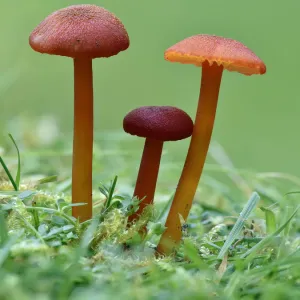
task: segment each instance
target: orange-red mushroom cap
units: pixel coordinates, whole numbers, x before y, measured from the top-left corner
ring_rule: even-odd
[[[132,135],[136,135],[140,137],[149,138],[162,141],[174,141],[184,139],[192,135],[193,127],[193,122],[189,115],[182,110],[175,107],[167,106],[144,106],[133,110],[126,115],[123,122],[123,127],[126,132]]]
[[[51,14],[42,21],[33,31],[30,36],[29,41],[31,47],[38,52],[75,58],[88,57],[88,58],[109,57],[117,54],[121,51],[126,50],[129,46],[129,38],[126,29],[119,19],[113,14],[104,8],[94,5],[74,5],[59,10]]]
[[[260,74],[264,74],[266,71],[266,67],[263,61],[252,52],[251,50],[241,43],[235,40],[217,36],[199,34],[201,35],[192,36],[181,41],[171,47],[165,51],[165,59],[172,62],[178,62],[186,64],[193,64],[200,67],[206,61],[211,65],[214,63],[221,65],[226,69],[230,71],[236,71],[245,75]]]

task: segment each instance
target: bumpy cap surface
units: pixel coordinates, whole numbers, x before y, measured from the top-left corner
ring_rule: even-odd
[[[101,7],[94,5],[73,5],[57,11],[51,14],[34,29],[30,36],[29,41],[31,47],[38,52],[56,55],[66,56],[74,58],[87,57],[91,58],[104,57],[109,57],[117,54],[121,51],[126,50],[129,46],[129,38],[126,30],[121,22],[117,17],[107,10]]]
[[[126,132],[135,135],[146,138],[150,138],[163,141],[174,141],[184,139],[192,135],[193,127],[193,122],[187,113],[175,107],[167,106],[145,106],[133,110],[126,115],[123,122],[123,127]]]
[[[195,35],[181,41],[171,47],[165,51],[165,59],[172,62],[178,62],[186,64],[193,64],[200,67],[206,61],[211,65],[214,63],[221,65],[226,69],[230,71],[236,71],[245,75],[260,74],[264,74],[266,71],[266,67],[263,61],[252,52],[251,50],[241,43],[235,40],[217,36],[209,35]]]

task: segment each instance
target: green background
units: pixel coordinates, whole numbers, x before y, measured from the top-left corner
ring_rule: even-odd
[[[143,105],[172,105],[180,107],[194,117],[199,90],[200,69],[193,66],[174,64],[164,61],[163,54],[165,49],[186,37],[200,33],[214,34],[239,40],[255,52],[267,64],[267,73],[262,76],[247,77],[237,73],[224,72],[213,138],[223,145],[237,167],[242,168],[249,168],[260,171],[284,171],[300,175],[299,149],[300,145],[299,57],[300,49],[299,19],[300,1],[254,0],[249,1],[233,0],[222,1],[174,0],[105,0],[89,2],[104,7],[116,14],[123,22],[129,33],[131,45],[128,50],[112,58],[94,60],[95,106],[95,131],[121,129],[123,116],[133,108]],[[62,133],[72,132],[73,94],[73,68],[71,59],[63,57],[42,55],[33,51],[28,44],[28,36],[37,24],[53,11],[69,5],[82,3],[81,1],[35,0],[2,1],[0,15],[1,36],[0,59],[0,121],[1,135],[7,135],[5,124],[15,116],[24,115],[30,116],[52,115],[56,116]],[[167,147],[181,160],[185,156],[187,142]]]

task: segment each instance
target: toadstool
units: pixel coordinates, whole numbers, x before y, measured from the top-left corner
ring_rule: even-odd
[[[167,106],[145,106],[133,110],[126,115],[123,122],[123,127],[126,133],[146,138],[138,175],[134,192],[134,196],[143,201],[141,201],[138,211],[131,215],[128,219],[129,223],[138,219],[146,206],[153,203],[154,196],[163,146],[164,141],[175,141],[184,139],[191,136],[193,129],[193,122],[187,113],[175,107]]]
[[[254,54],[251,50],[241,43],[232,39],[217,36],[200,34],[185,39],[166,50],[164,55],[166,60],[172,62],[179,62],[185,64],[191,64],[202,67],[202,73],[200,94],[193,132],[186,160],[166,223],[166,229],[162,236],[158,246],[158,252],[164,254],[170,254],[181,239],[181,225],[179,215],[181,215],[185,221],[189,213],[196,190],[198,184],[200,179],[210,142],[215,117],[222,74],[224,69],[241,73],[245,75],[262,74],[266,73],[266,67],[263,61]]]
[[[75,218],[79,218],[80,222],[92,218],[92,169],[93,135],[93,88],[92,59],[102,57],[109,57],[115,55],[129,47],[129,38],[126,30],[120,20],[110,12],[103,8],[95,5],[74,5],[59,10],[51,14],[42,21],[32,32],[29,39],[30,46],[37,52],[70,57],[74,60],[74,129],[73,152],[72,189],[72,204],[83,202],[87,204],[82,207],[73,207],[72,214]]]

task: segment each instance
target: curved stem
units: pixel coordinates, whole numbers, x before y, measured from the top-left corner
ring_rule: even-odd
[[[93,89],[92,66],[92,59],[76,59],[74,61],[74,129],[73,152],[72,186],[72,203],[87,203],[86,205],[71,208],[73,217],[78,218],[82,222],[91,218],[92,216],[92,167],[93,145]]]
[[[202,64],[202,73],[201,86],[198,107],[192,136],[188,152],[185,163],[165,226],[167,227],[161,238],[158,247],[158,252],[162,254],[168,254],[172,252],[181,239],[181,226],[179,214],[186,220],[190,210],[192,203],[200,178],[203,168],[209,146],[213,128],[218,99],[219,90],[223,71],[223,67],[215,64],[211,66],[207,63]]]
[[[137,212],[127,218],[129,223],[139,218],[141,214],[146,206],[153,203],[160,163],[163,146],[163,142],[158,140],[150,139],[146,139],[139,171],[134,193],[134,196],[139,199],[143,199],[141,203]]]

